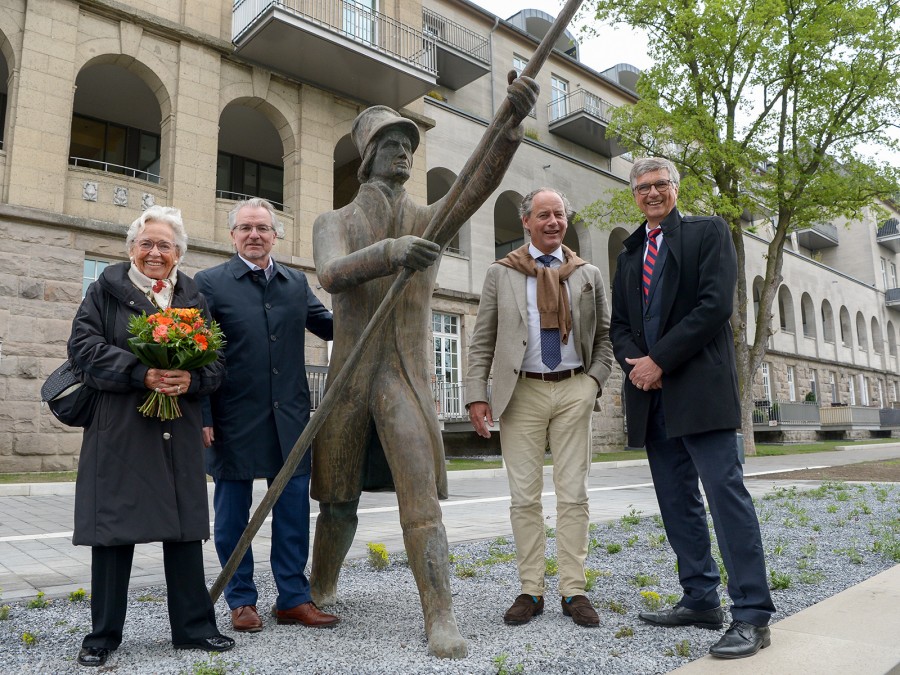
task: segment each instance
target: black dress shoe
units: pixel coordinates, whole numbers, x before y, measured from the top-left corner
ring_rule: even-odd
[[[710,647],[709,653],[719,658],[734,659],[748,657],[757,653],[761,649],[771,645],[770,629],[766,626],[757,626],[741,621],[733,621],[726,632],[717,643]]]
[[[107,648],[97,647],[82,647],[77,657],[77,663],[82,666],[97,667],[105,665],[110,654],[111,650]]]
[[[668,627],[683,626],[693,626],[701,628],[718,630],[724,626],[724,610],[720,607],[707,610],[692,610],[677,604],[670,609],[639,613],[639,619],[649,623]]]
[[[235,646],[235,642],[232,638],[220,635],[199,639],[193,642],[174,645],[174,649],[197,649],[209,652],[224,652],[230,650]]]

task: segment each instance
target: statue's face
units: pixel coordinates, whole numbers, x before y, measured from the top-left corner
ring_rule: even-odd
[[[413,152],[411,140],[401,129],[389,129],[378,137],[375,155],[370,174],[371,178],[404,182],[409,178],[412,165]]]

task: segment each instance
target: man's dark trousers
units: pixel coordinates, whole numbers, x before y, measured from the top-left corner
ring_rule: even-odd
[[[733,604],[731,609],[732,619],[760,626],[767,625],[775,610],[768,588],[763,550],[758,522],[752,500],[743,482],[743,471],[738,457],[735,430],[720,430],[667,439],[662,397],[658,392],[653,392],[646,442],[647,456],[667,536],[677,557],[679,578],[685,593],[680,604],[689,609],[706,610],[719,606],[718,586],[720,582],[718,567],[711,554],[711,544],[704,505],[699,486],[701,480],[715,527],[717,541],[728,576],[728,593]]]
[[[290,609],[311,600],[309,584],[303,573],[307,562],[309,546],[309,474],[292,477],[272,511],[272,543],[270,559],[273,574],[278,592],[277,607],[280,611]],[[214,532],[216,549],[223,568],[248,524],[252,500],[253,480],[228,480],[216,479],[215,483],[214,502],[215,517]],[[257,604],[257,591],[253,578],[253,553],[249,548],[223,593],[230,608]],[[270,486],[273,479],[267,479]]]

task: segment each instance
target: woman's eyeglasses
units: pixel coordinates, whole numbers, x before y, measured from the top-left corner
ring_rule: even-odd
[[[156,242],[148,239],[143,239],[136,242],[136,246],[143,252],[150,252],[155,248],[162,254],[167,254],[175,251],[177,247],[174,242],[164,241],[160,241]]]

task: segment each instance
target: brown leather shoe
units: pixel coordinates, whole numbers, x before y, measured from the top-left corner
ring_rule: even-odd
[[[528,623],[533,617],[542,613],[544,608],[544,601],[541,595],[536,602],[531,594],[520,594],[515,600],[512,606],[508,609],[504,615],[504,622],[508,625],[520,625]]]
[[[231,613],[232,626],[235,631],[252,633],[263,631],[263,624],[257,610],[256,605],[246,605],[233,609]]]
[[[578,625],[586,627],[595,627],[599,626],[599,617],[588,598],[583,595],[574,595],[568,603],[565,597],[562,598],[562,610],[564,615],[572,617],[574,622]]]
[[[273,613],[279,625],[289,625],[300,624],[310,627],[319,628],[332,627],[341,621],[337,616],[321,611],[314,603],[310,601],[287,610],[279,610],[273,606]]]

